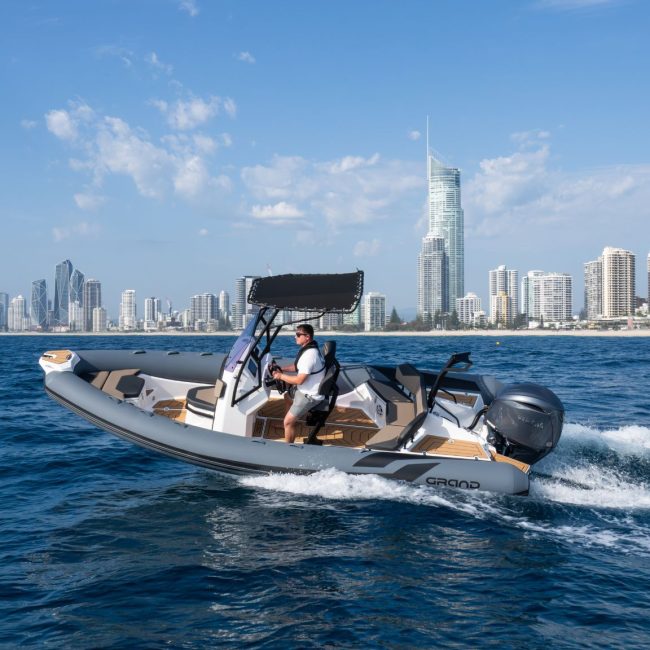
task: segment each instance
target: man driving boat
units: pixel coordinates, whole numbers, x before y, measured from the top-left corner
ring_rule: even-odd
[[[318,392],[325,368],[325,363],[315,340],[313,327],[308,324],[299,324],[295,332],[295,341],[300,348],[293,364],[285,366],[272,373],[273,378],[289,385],[291,389],[284,394],[287,410],[284,420],[285,443],[293,443],[295,439],[298,420],[320,402],[324,398]],[[285,374],[286,371],[297,373],[292,375]]]

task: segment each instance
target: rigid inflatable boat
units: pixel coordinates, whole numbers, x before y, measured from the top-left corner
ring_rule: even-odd
[[[393,366],[339,363],[334,340],[323,343],[321,350],[325,369],[320,385],[321,402],[301,420],[295,443],[283,442],[284,388],[271,377],[272,345],[282,328],[297,323],[286,316],[293,311],[311,311],[314,319],[328,312],[351,312],[357,305],[363,292],[363,272],[345,274],[312,274],[276,276],[255,280],[247,300],[259,309],[227,354],[133,350],[58,350],[45,352],[40,359],[48,395],[97,426],[143,446],[197,465],[230,474],[311,473],[330,468],[353,474],[372,474],[419,484],[524,495],[529,491],[530,467],[558,444],[564,417],[563,403],[548,388],[530,383],[505,385],[491,376],[469,373],[469,353],[453,354],[445,366],[437,371],[419,369],[408,363]]]

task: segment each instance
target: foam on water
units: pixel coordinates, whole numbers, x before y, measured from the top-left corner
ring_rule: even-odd
[[[647,464],[650,457],[650,429],[636,425],[626,426],[619,429],[602,431],[579,424],[567,424],[558,448],[535,467],[534,471],[542,475],[531,482],[531,496],[564,503],[600,508],[611,508],[629,510],[650,508],[650,486],[647,473]],[[597,460],[592,459],[596,452]]]
[[[428,488],[407,483],[389,480],[377,475],[350,475],[333,468],[329,468],[310,475],[278,474],[242,477],[239,482],[250,487],[257,487],[274,491],[309,496],[316,496],[333,500],[389,500],[431,506],[458,507],[444,495],[439,494]],[[460,509],[470,514],[477,514],[477,506],[471,504],[461,504]]]
[[[622,456],[633,456],[650,457],[650,428],[638,425],[629,425],[616,429],[601,430],[577,423],[567,423],[564,428],[560,444],[556,454],[560,453],[563,447],[572,448],[590,446],[595,448],[611,450]]]
[[[316,496],[329,500],[355,501],[386,500],[428,507],[448,509],[476,519],[488,520],[523,530],[532,535],[541,535],[586,546],[614,548],[620,551],[650,553],[650,528],[636,523],[633,513],[650,509],[650,485],[643,470],[634,475],[635,459],[643,465],[650,454],[650,429],[640,426],[628,426],[602,432],[584,425],[568,424],[558,449],[539,464],[540,476],[533,477],[529,498],[510,498],[488,493],[473,493],[449,490],[437,491],[429,487],[389,480],[376,475],[349,475],[334,469],[328,469],[309,475],[288,475],[282,474],[240,478],[242,485],[295,495]],[[565,504],[580,507],[571,513],[571,521],[558,524],[557,513],[553,512],[552,523],[536,515],[533,520],[526,511],[526,504],[532,502],[559,508]],[[598,452],[598,461],[593,461],[594,452]]]
[[[471,493],[449,490],[437,493],[432,488],[394,481],[371,475],[349,475],[334,469],[328,469],[309,475],[298,475],[276,474],[267,476],[245,477],[239,479],[243,485],[296,495],[315,496],[334,501],[386,500],[428,507],[448,509],[476,519],[493,521],[498,524],[520,529],[532,535],[540,535],[563,542],[576,543],[586,547],[593,546],[613,548],[621,552],[635,552],[650,553],[650,530],[627,517],[598,518],[598,526],[593,523],[593,511],[587,519],[592,523],[573,522],[564,524],[557,524],[555,515],[552,524],[536,516],[534,520],[525,513],[526,499],[517,497],[513,500],[488,493]],[[565,499],[552,498],[559,494],[552,488],[545,487],[535,491],[531,498],[576,503],[578,499],[570,496]],[[604,491],[592,498],[591,506],[604,505],[612,507],[611,499],[604,499]],[[565,487],[564,496],[578,492],[585,493],[585,489]],[[624,494],[618,501],[626,504],[633,501],[632,495]],[[648,500],[647,488],[641,497]]]

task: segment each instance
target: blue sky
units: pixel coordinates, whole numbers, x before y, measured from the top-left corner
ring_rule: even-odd
[[[382,291],[398,309],[416,306],[416,256],[425,230],[425,124],[430,115],[430,143],[450,164],[461,168],[466,227],[466,289],[486,298],[488,270],[502,263],[514,269],[570,272],[574,277],[574,311],[582,306],[582,266],[609,245],[627,248],[637,254],[637,294],[646,295],[645,262],[650,246],[650,161],[649,115],[650,5],[640,0],[409,1],[305,2],[174,0],[29,2],[6,0],[0,4],[0,79],[4,101],[0,117],[0,215],[3,223],[0,290],[29,296],[31,280],[46,277],[52,294],[55,263],[68,257],[87,276],[102,280],[104,301],[114,318],[121,289],[136,288],[140,308],[145,296],[169,297],[182,310],[193,293],[233,291],[235,277],[245,274],[366,270],[366,290]]]

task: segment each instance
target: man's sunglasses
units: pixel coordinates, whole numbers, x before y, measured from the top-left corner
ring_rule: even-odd
[[[295,332],[295,337],[297,337],[306,336],[307,334],[303,332]]]

